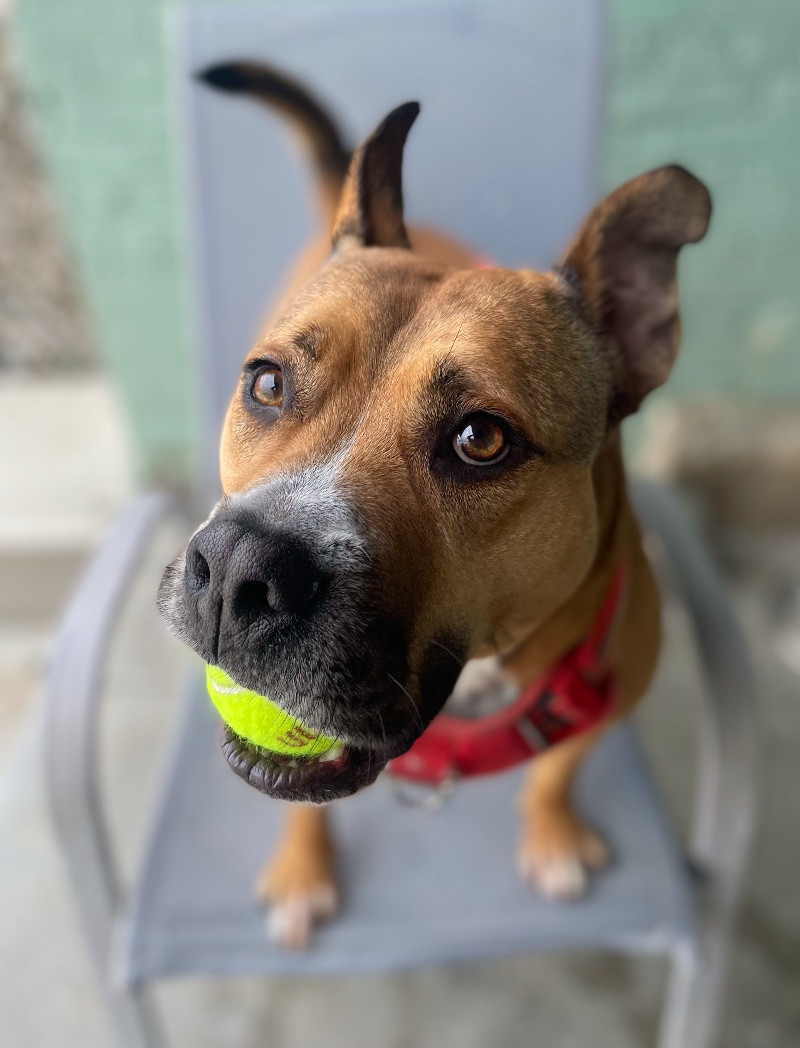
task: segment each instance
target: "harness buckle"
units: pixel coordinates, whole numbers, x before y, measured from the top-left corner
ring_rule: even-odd
[[[515,726],[518,733],[524,742],[529,748],[532,755],[536,755],[548,748],[549,742],[537,726],[527,717],[520,717],[517,721]]]
[[[389,773],[391,784],[395,799],[404,806],[423,811],[432,814],[440,810],[452,795],[455,789],[459,776],[455,768],[452,768],[440,782],[434,785],[399,778]]]

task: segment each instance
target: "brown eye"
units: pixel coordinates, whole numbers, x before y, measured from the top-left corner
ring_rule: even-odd
[[[274,407],[280,407],[283,403],[283,376],[280,368],[271,364],[256,371],[252,387],[252,395],[257,402],[265,406]]]
[[[487,415],[473,415],[460,426],[453,439],[453,447],[462,460],[472,465],[492,465],[502,460],[509,451],[509,445],[504,430],[498,421]]]

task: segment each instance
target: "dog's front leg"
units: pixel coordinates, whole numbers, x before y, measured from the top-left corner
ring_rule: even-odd
[[[291,804],[287,806],[284,831],[274,853],[260,874],[256,887],[257,900],[270,907],[267,925],[269,937],[275,942],[290,949],[303,949],[308,946],[315,924],[333,915],[337,909],[338,897],[334,873],[334,849],[328,826],[326,807]]]
[[[609,862],[609,852],[605,843],[575,812],[571,798],[572,783],[579,766],[602,732],[602,727],[564,741],[541,755],[533,761],[520,797],[522,824],[518,861],[521,875],[536,886],[546,897],[554,899],[572,899],[580,896],[585,890],[589,870],[602,868]]]

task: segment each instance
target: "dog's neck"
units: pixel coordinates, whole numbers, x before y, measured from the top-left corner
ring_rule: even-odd
[[[598,574],[606,581],[615,570],[627,544],[631,539],[632,512],[628,498],[626,479],[622,456],[620,432],[617,428],[609,434],[593,466],[592,475],[598,511],[598,529],[597,552],[584,584],[588,584]]]
[[[594,464],[592,474],[597,504],[598,530],[596,554],[586,575],[578,587],[554,613],[518,638],[502,657],[509,672],[527,680],[544,670],[585,638],[596,620],[618,565],[640,541],[638,528],[630,506],[618,431],[614,431],[607,438]]]

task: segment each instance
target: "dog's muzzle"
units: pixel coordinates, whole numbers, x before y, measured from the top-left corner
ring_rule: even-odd
[[[159,593],[159,607],[170,629],[209,663],[222,667],[239,685],[265,696],[314,730],[342,742],[339,759],[309,763],[278,758],[227,731],[222,749],[234,770],[262,791],[292,800],[320,801],[354,792],[373,780],[386,763],[407,749],[444,702],[457,674],[455,663],[443,678],[439,666],[409,667],[409,628],[386,608],[391,602],[381,591],[381,573],[369,556],[369,544],[341,498],[295,477],[277,481],[223,501],[190,542],[184,554],[166,569]]]

